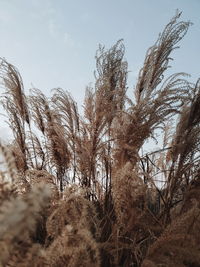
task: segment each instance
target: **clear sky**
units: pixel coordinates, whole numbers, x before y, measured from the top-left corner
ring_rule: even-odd
[[[123,38],[126,48],[126,59],[128,60],[130,73],[128,83],[131,89],[134,86],[139,69],[142,65],[147,48],[153,44],[164,27],[175,13],[176,8],[183,12],[182,19],[191,21],[195,24],[189,28],[189,32],[181,42],[181,48],[173,53],[175,60],[171,63],[173,72],[186,72],[192,75],[191,81],[195,81],[200,75],[200,55],[199,51],[200,43],[200,0],[97,0],[0,0],[0,57],[4,57],[18,68],[23,78],[26,91],[32,87],[36,87],[43,91],[45,94],[50,95],[51,88],[61,87],[69,91],[80,106],[84,96],[85,87],[90,83],[94,81],[93,72],[95,68],[95,61],[94,56],[99,43],[103,44],[108,48],[112,45],[119,39]],[[0,129],[0,136],[3,135],[4,127]]]

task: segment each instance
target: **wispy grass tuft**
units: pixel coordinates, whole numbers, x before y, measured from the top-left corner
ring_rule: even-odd
[[[0,266],[27,267],[31,265],[36,267],[51,266],[141,266],[146,267],[161,266],[199,266],[200,206],[200,96],[200,80],[194,84],[188,81],[189,76],[182,72],[165,77],[173,52],[187,32],[191,23],[179,20],[182,13],[177,13],[166,26],[154,45],[148,50],[135,87],[133,100],[127,97],[128,64],[125,58],[125,47],[121,39],[109,49],[99,45],[96,56],[95,84],[87,87],[81,117],[76,103],[69,93],[60,88],[53,90],[52,97],[48,98],[38,89],[32,89],[29,97],[25,95],[22,79],[18,70],[3,58],[0,63],[0,77],[5,89],[2,100],[14,138],[10,144],[0,144]],[[162,144],[158,150],[144,152],[145,143],[150,140],[155,140]]]

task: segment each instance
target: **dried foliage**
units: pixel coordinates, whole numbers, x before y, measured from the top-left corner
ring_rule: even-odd
[[[0,144],[0,266],[31,266],[62,266],[141,266],[145,267],[162,266],[200,266],[199,245],[200,228],[200,79],[195,84],[188,82],[186,73],[178,73],[165,78],[165,72],[169,67],[172,52],[187,32],[191,22],[178,21],[181,13],[177,13],[167,25],[155,44],[148,50],[135,87],[135,99],[128,99],[127,92],[128,62],[124,59],[125,48],[121,39],[108,50],[100,46],[96,54],[95,85],[87,87],[83,108],[83,116],[79,113],[77,105],[70,94],[60,88],[54,89],[52,97],[48,99],[39,89],[32,89],[30,97],[25,95],[21,76],[16,68],[1,58],[0,69],[1,81],[5,89],[1,102],[7,112],[14,139],[10,144]],[[147,141],[152,139],[156,140],[158,133],[163,144],[160,149],[143,153]]]

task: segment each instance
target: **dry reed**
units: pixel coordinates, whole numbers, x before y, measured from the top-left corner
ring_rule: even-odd
[[[0,171],[0,266],[30,266],[30,261],[33,266],[141,266],[145,267],[162,266],[200,266],[199,248],[200,220],[199,176],[200,150],[200,80],[195,84],[188,82],[186,73],[176,73],[165,79],[165,72],[169,67],[172,52],[186,33],[191,23],[178,20],[181,14],[177,13],[167,25],[155,44],[148,49],[135,89],[135,99],[128,99],[127,92],[128,62],[124,59],[125,48],[121,39],[108,50],[100,46],[96,54],[95,84],[86,88],[84,104],[84,112],[81,117],[77,106],[71,95],[60,88],[55,89],[52,98],[47,98],[39,89],[32,89],[30,97],[25,95],[21,76],[15,67],[1,58],[0,75],[6,91],[2,99],[2,104],[7,112],[14,139],[10,144],[4,145],[0,142],[1,166],[6,167]],[[144,143],[150,139],[156,139],[156,135],[162,131],[163,148],[143,154]],[[171,119],[177,117],[177,122]]]

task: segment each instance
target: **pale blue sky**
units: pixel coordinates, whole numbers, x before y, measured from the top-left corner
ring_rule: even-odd
[[[126,48],[126,58],[129,63],[129,69],[131,72],[129,76],[129,84],[132,89],[139,69],[142,65],[147,48],[153,44],[164,27],[175,13],[176,8],[183,12],[182,19],[191,21],[195,24],[189,28],[189,32],[181,42],[181,49],[175,51],[173,55],[175,59],[171,64],[173,72],[186,72],[192,75],[191,81],[195,81],[200,75],[200,55],[199,51],[200,43],[200,0],[79,0],[0,0],[0,57],[4,57],[18,68],[23,78],[26,91],[33,86],[42,90],[45,94],[50,95],[50,89],[57,87],[61,87],[69,91],[80,106],[84,96],[85,86],[94,80],[93,73],[95,66],[95,61],[94,56],[99,43],[104,44],[109,48],[113,44],[119,39],[123,37]]]

